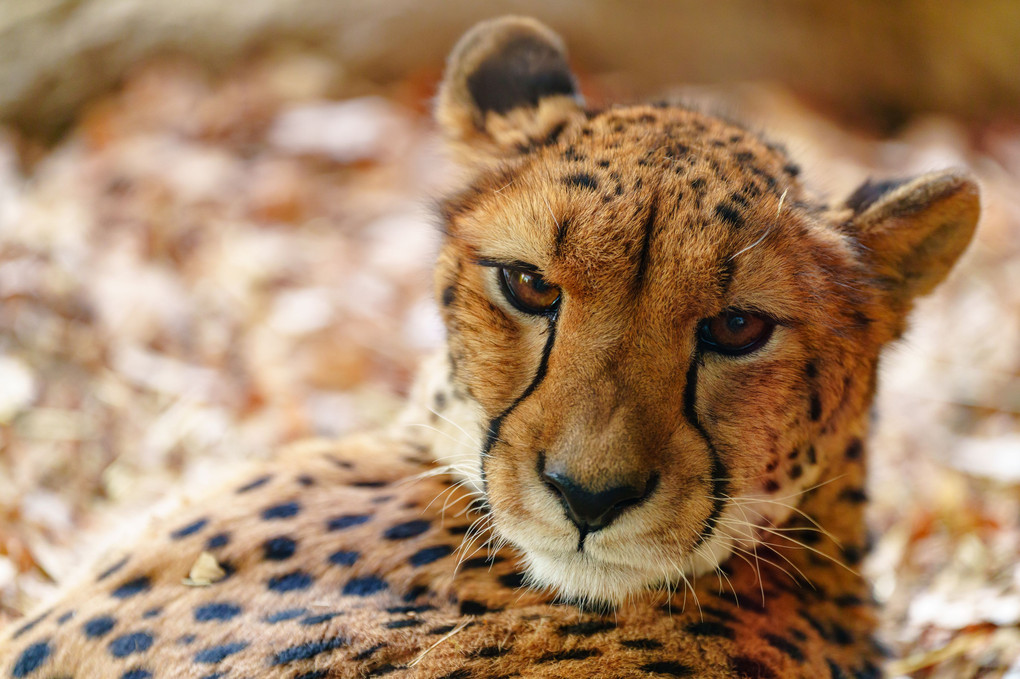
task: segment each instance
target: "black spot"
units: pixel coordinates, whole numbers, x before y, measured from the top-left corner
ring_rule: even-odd
[[[784,165],[783,170],[785,173],[792,177],[795,177],[799,175],[802,169],[796,164],[791,162]]]
[[[864,661],[863,666],[859,669],[854,669],[853,671],[854,679],[880,679],[883,675],[881,669],[869,661]]]
[[[483,615],[491,611],[490,609],[482,603],[474,600],[463,600],[460,605],[460,615]]]
[[[708,606],[702,606],[701,611],[706,614],[716,617],[729,622],[735,622],[738,618],[728,611]]]
[[[866,502],[868,498],[865,490],[861,488],[845,488],[840,494],[840,499],[853,504],[862,504]]]
[[[720,203],[714,208],[715,215],[733,227],[738,229],[744,226],[743,218],[739,211],[731,204],[727,203]]]
[[[585,636],[591,636],[595,634],[615,629],[617,625],[613,622],[608,620],[590,620],[568,625],[564,625],[558,628],[557,633],[562,636],[572,635]]]
[[[603,159],[596,162],[599,167],[606,168],[610,167],[610,161],[606,159]]]
[[[694,192],[699,194],[703,194],[707,183],[705,179],[700,177],[693,179],[690,183],[690,187]]]
[[[438,545],[421,549],[409,558],[410,565],[417,567],[434,562],[449,555],[453,552],[453,548],[447,545]]]
[[[130,557],[123,557],[123,558],[103,571],[97,578],[96,581],[99,582],[111,576],[121,569],[128,561]]]
[[[242,611],[241,607],[235,604],[226,602],[216,602],[202,605],[194,609],[194,617],[197,622],[222,621],[230,620],[240,614]]]
[[[388,629],[399,629],[403,628],[416,627],[421,625],[424,621],[412,618],[397,620],[386,623],[385,626]]]
[[[796,464],[791,467],[789,474],[789,476],[793,481],[801,477],[803,473],[803,469],[800,464]]]
[[[229,544],[230,538],[229,534],[225,533],[220,533],[210,537],[206,543],[206,548],[210,550],[221,548]]]
[[[853,635],[845,628],[834,621],[830,626],[831,639],[837,644],[847,646],[852,645],[855,641]]]
[[[684,677],[691,676],[694,671],[690,666],[681,663],[669,661],[658,661],[642,665],[639,669],[647,672],[676,677]]]
[[[306,614],[307,609],[303,608],[295,608],[291,609],[286,609],[270,614],[264,618],[264,621],[268,623],[275,624],[281,622],[292,620]]]
[[[361,488],[380,488],[389,485],[389,481],[379,480],[358,480],[350,483],[351,486]]]
[[[60,616],[56,620],[57,625],[63,625],[75,616],[75,611],[71,610],[66,612]]]
[[[564,177],[562,181],[567,187],[576,187],[585,188],[597,191],[599,187],[598,180],[589,173],[581,172]]]
[[[266,520],[283,519],[290,518],[297,515],[300,510],[300,504],[293,501],[272,506],[262,511],[262,518]]]
[[[289,559],[294,555],[296,548],[296,542],[291,538],[284,536],[279,536],[267,540],[263,545],[264,558],[267,560],[278,561]]]
[[[147,610],[144,612],[142,617],[146,619],[150,619],[156,617],[161,614],[163,609],[160,607],[156,607]]]
[[[807,458],[809,463],[813,465],[817,463],[817,455],[815,447],[813,445],[809,445],[807,451]]]
[[[312,616],[308,616],[300,621],[300,624],[304,626],[311,626],[327,622],[341,615],[341,612],[330,612]]]
[[[455,298],[455,286],[451,285],[443,289],[441,296],[441,302],[444,307],[449,307],[454,302]]]
[[[776,493],[779,489],[779,485],[777,481],[773,479],[768,479],[763,486],[764,490],[769,493]]]
[[[111,594],[116,598],[123,599],[131,597],[149,590],[151,584],[150,579],[146,576],[142,576],[126,582],[115,589]]]
[[[624,647],[637,650],[654,650],[662,648],[663,644],[656,640],[643,638],[641,639],[625,640],[621,642]]]
[[[149,671],[139,668],[135,668],[124,672],[119,679],[151,679],[152,675]]]
[[[488,568],[497,563],[505,561],[505,558],[497,555],[488,555],[481,557],[476,557],[463,561],[460,566],[460,570],[466,570]]]
[[[472,679],[472,676],[469,670],[461,668],[440,677],[437,679]]]
[[[362,661],[372,656],[378,650],[387,646],[385,643],[379,643],[355,654],[352,659],[356,661]]]
[[[236,490],[236,493],[240,494],[245,493],[258,488],[268,483],[272,479],[272,475],[265,475],[254,480]]]
[[[41,641],[28,646],[21,654],[16,661],[12,670],[12,676],[17,679],[24,677],[32,673],[36,670],[49,658],[52,653],[52,647],[48,641]]]
[[[233,642],[207,648],[195,654],[194,659],[195,663],[212,664],[216,664],[248,647],[248,642]]]
[[[767,665],[761,661],[743,656],[736,656],[732,658],[732,666],[738,677],[745,679],[778,679],[776,673]]]
[[[821,418],[822,412],[822,405],[820,397],[818,393],[812,393],[810,397],[810,417],[811,421],[816,422]]]
[[[548,653],[539,657],[536,661],[540,663],[551,662],[556,662],[574,660],[581,660],[598,656],[602,653],[596,649],[570,649]]]
[[[347,514],[330,519],[327,523],[327,529],[331,531],[335,531],[347,529],[367,522],[372,517],[369,515],[361,515]]]
[[[340,550],[330,555],[329,562],[335,565],[342,566],[351,566],[356,562],[360,555],[359,552],[344,550]]]
[[[22,625],[14,634],[11,638],[17,639],[34,628],[52,612],[48,610],[47,611]]]
[[[740,163],[745,163],[750,161],[754,159],[754,154],[748,151],[739,151],[733,156],[736,161]]]
[[[762,635],[762,638],[775,648],[784,653],[797,662],[804,662],[804,657],[803,653],[799,647],[790,641],[778,635],[767,633]]]
[[[176,540],[192,535],[198,532],[207,525],[208,521],[206,518],[202,518],[180,528],[170,533],[170,538]]]
[[[349,643],[347,638],[339,636],[333,638],[309,642],[288,648],[274,655],[271,664],[280,665],[300,660],[306,660],[322,653],[334,650],[345,646]]]
[[[309,487],[315,484],[315,479],[309,475],[304,474],[297,477],[296,481],[302,486]]]
[[[733,629],[719,622],[705,620],[693,623],[687,626],[686,631],[695,636],[706,636],[721,637],[729,639],[733,639],[735,634]]]
[[[428,592],[428,586],[419,584],[411,587],[408,591],[402,598],[404,602],[411,602]]]
[[[826,661],[829,668],[830,674],[830,679],[847,679],[847,675],[843,671],[832,659],[827,658]]]
[[[153,640],[152,635],[146,632],[134,632],[117,638],[111,641],[108,647],[111,654],[117,658],[121,658],[136,653],[141,653],[146,651],[152,646]]]
[[[519,572],[513,572],[499,576],[498,581],[505,587],[512,589],[517,589],[522,587],[524,583],[524,574]]]
[[[189,645],[194,642],[197,638],[197,636],[192,634],[183,635],[176,640],[179,645]]]
[[[354,578],[347,582],[343,588],[342,593],[348,596],[358,596],[363,597],[370,596],[387,589],[388,585],[385,581],[378,577],[374,576],[363,576],[365,577]]]
[[[507,42],[500,50],[483,61],[466,79],[467,88],[478,109],[484,114],[490,110],[500,115],[519,107],[536,107],[541,99],[557,95],[574,95],[575,86],[567,64],[562,54],[551,45],[534,36],[523,35]]]
[[[845,452],[846,459],[851,460],[857,460],[862,456],[863,450],[863,445],[860,439],[854,438],[849,444]]]
[[[392,673],[400,668],[390,663],[385,663],[369,671],[366,677],[374,677],[381,676]]]
[[[296,571],[270,578],[267,584],[269,590],[280,593],[308,589],[313,584],[313,578],[308,574],[302,571]]]
[[[428,634],[433,635],[443,635],[448,633],[455,629],[457,625],[441,625],[443,626],[438,626],[428,631]]]
[[[117,622],[113,617],[107,616],[99,616],[91,619],[85,622],[82,627],[84,634],[90,638],[99,638],[110,632]]]
[[[429,605],[412,606],[402,606],[390,607],[386,609],[387,612],[393,614],[402,614],[421,613],[434,610],[434,606]]]
[[[423,519],[419,519],[395,525],[387,529],[382,536],[389,540],[396,540],[412,538],[422,534],[430,528],[430,522]]]

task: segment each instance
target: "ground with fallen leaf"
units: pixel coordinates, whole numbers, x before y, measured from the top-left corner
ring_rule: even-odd
[[[0,130],[0,626],[16,619],[72,573],[95,544],[167,491],[225,476],[235,461],[265,457],[280,444],[313,435],[336,435],[386,422],[397,412],[419,358],[442,341],[429,275],[438,237],[431,203],[450,176],[426,114],[435,72],[421,72],[385,88],[345,80],[337,64],[298,52],[251,60],[216,80],[181,60],[139,66],[117,93],[92,104],[58,145],[44,149],[11,130]],[[977,240],[947,285],[918,307],[910,335],[886,355],[872,446],[871,520],[876,544],[866,566],[884,610],[883,633],[899,654],[890,675],[932,678],[1020,677],[1020,184],[1020,124],[962,125],[941,117],[917,118],[890,140],[848,131],[774,87],[746,87],[708,95],[784,139],[816,189],[836,200],[869,175],[909,174],[952,165],[970,166],[981,179],[985,210]],[[619,78],[591,75],[585,83],[596,99],[619,88]]]

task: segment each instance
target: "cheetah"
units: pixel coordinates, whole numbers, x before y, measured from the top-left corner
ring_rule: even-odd
[[[78,583],[0,638],[0,676],[26,678],[194,679],[408,677],[455,679],[511,677],[879,678],[884,649],[873,637],[875,614],[867,583],[856,571],[869,545],[863,520],[866,436],[880,350],[902,334],[913,300],[941,282],[972,237],[980,210],[976,183],[963,171],[947,170],[907,179],[869,182],[833,206],[809,195],[783,148],[734,123],[672,104],[586,109],[558,36],[534,20],[512,17],[482,23],[465,35],[453,51],[437,98],[436,120],[464,175],[462,189],[440,204],[442,238],[434,289],[448,333],[445,349],[424,367],[404,416],[387,430],[338,441],[307,441],[149,525],[143,536],[100,559]]]

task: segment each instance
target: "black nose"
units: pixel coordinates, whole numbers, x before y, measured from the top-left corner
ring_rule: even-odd
[[[541,475],[544,482],[560,499],[564,505],[568,515],[582,533],[596,531],[610,525],[624,510],[641,502],[653,492],[658,481],[658,474],[652,474],[645,486],[641,488],[633,486],[620,486],[594,492],[588,490],[564,474],[555,473],[547,473],[543,471]]]

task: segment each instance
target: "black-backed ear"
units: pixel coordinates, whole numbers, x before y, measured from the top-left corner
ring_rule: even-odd
[[[851,231],[866,250],[866,256],[889,291],[893,305],[901,312],[908,310],[913,299],[929,292],[945,278],[970,241],[976,227],[980,211],[979,190],[975,181],[966,171],[948,170],[903,180],[867,182],[860,186],[845,203],[853,213],[850,222]]]
[[[566,52],[561,39],[550,29],[533,19],[509,16],[482,22],[466,33],[456,45],[449,58],[437,101],[436,118],[447,140],[463,161],[476,162],[520,152],[553,139],[581,109],[582,100],[566,59]]]

